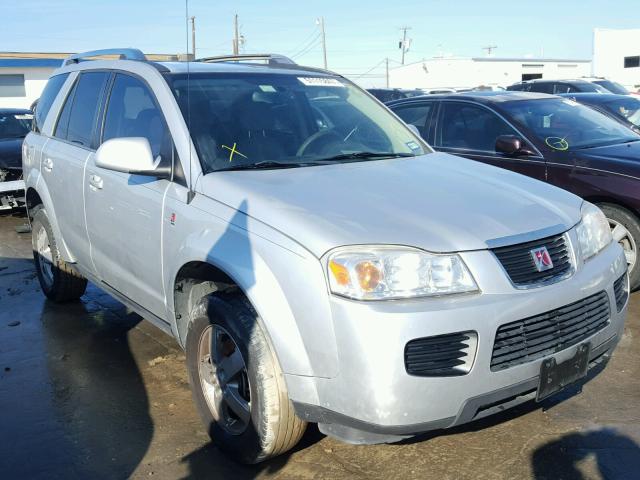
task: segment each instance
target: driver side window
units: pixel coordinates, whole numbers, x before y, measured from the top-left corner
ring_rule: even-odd
[[[514,135],[519,136],[517,132],[503,120],[493,112],[483,107],[467,103],[451,102],[443,102],[440,131],[437,139],[436,146],[456,149],[473,150],[485,152],[495,152],[496,139],[502,135]]]

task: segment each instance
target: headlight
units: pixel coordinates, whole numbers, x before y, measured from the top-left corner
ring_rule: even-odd
[[[582,219],[577,228],[577,234],[583,261],[595,255],[608,245],[612,240],[611,230],[608,222],[602,211],[594,205],[585,201],[582,207]]]
[[[373,300],[392,299],[460,293],[477,291],[478,288],[471,274],[460,257],[455,254],[438,255],[407,247],[357,247],[343,248],[331,253],[328,259],[328,277],[331,291],[336,294],[359,300]]]

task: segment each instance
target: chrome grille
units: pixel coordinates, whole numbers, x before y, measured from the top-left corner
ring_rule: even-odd
[[[565,234],[563,234],[555,236],[510,246],[491,249],[494,254],[500,262],[515,286],[525,287],[550,282],[561,278],[569,274],[572,270],[571,251]],[[545,246],[553,263],[553,268],[541,272],[537,270],[531,251]]]

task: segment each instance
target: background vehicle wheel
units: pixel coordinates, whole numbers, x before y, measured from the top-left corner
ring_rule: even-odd
[[[288,396],[283,376],[274,353],[258,321],[257,316],[246,299],[240,294],[230,295],[214,295],[204,298],[193,310],[186,340],[186,351],[189,380],[196,405],[213,441],[221,449],[237,460],[244,463],[257,463],[286,452],[298,443],[306,428],[306,423],[297,417]]]
[[[640,243],[640,224],[635,216],[630,212],[624,208],[609,204],[598,204],[607,218],[611,227],[614,240],[621,244],[624,250],[628,265],[631,289],[634,290],[640,287],[640,265],[637,248]]]
[[[52,301],[61,303],[79,299],[84,294],[87,284],[87,280],[68,266],[60,256],[46,211],[41,207],[37,207],[32,212],[32,246],[35,266],[40,285],[45,295]]]

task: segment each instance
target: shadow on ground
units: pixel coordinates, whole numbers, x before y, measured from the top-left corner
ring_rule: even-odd
[[[535,480],[549,480],[561,478],[565,480],[582,480],[591,477],[582,471],[580,464],[590,458],[595,462],[597,473],[603,478],[609,480],[623,480],[640,477],[640,447],[630,438],[620,433],[610,429],[599,429],[599,430],[569,434],[548,443],[537,449],[532,456],[532,468]]]

